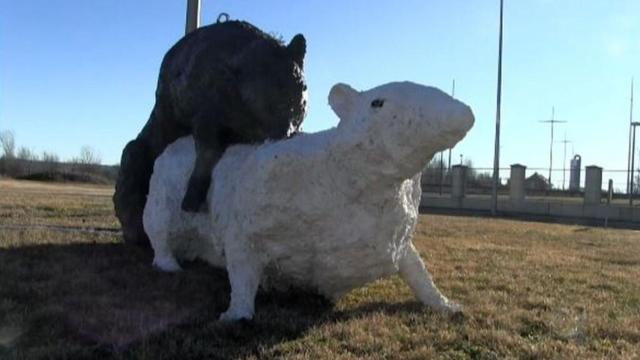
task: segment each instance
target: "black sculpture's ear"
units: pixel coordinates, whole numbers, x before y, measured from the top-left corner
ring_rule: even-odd
[[[302,68],[303,66],[303,61],[306,51],[306,40],[302,34],[296,34],[287,46],[287,50],[294,61]]]

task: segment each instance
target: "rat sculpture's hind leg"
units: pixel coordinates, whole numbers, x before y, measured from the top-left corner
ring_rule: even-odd
[[[187,188],[181,207],[184,211],[196,212],[201,211],[206,211],[206,201],[207,193],[211,184],[211,177],[213,168],[222,155],[227,145],[224,141],[221,129],[205,119],[203,115],[209,112],[201,112],[200,118],[194,121],[193,135],[196,147],[196,156],[194,168],[189,180]]]
[[[225,244],[225,255],[226,267],[231,287],[230,303],[228,308],[219,318],[220,321],[233,321],[243,319],[249,320],[253,318],[255,309],[255,299],[260,283],[263,270],[263,265],[256,251],[249,241],[246,237],[238,236],[242,232],[230,230],[222,237]]]
[[[439,291],[433,281],[431,275],[426,268],[418,252],[412,244],[400,262],[400,274],[402,278],[409,286],[417,298],[423,303],[436,311],[456,313],[462,311],[461,307],[448,299]]]
[[[169,243],[169,229],[164,229],[160,226],[155,227],[161,230],[153,234],[149,234],[149,238],[153,239],[152,246],[154,251],[153,266],[165,272],[177,272],[182,270],[182,269],[174,255]],[[158,217],[152,220],[157,222],[164,221],[163,225],[169,223],[168,219],[163,218],[163,216],[156,216]]]

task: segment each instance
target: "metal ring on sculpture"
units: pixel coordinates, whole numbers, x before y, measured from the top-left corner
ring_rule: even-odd
[[[223,23],[229,21],[230,17],[228,13],[223,12],[221,13],[220,13],[218,17],[216,22],[219,23]]]

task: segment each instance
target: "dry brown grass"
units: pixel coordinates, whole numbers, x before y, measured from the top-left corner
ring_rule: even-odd
[[[119,227],[117,220],[114,215],[111,200],[114,191],[113,186],[68,184],[58,184],[30,181],[4,180],[0,179],[0,225],[50,225],[84,227],[115,228]]]
[[[312,295],[297,293],[259,293],[256,318],[252,322],[227,325],[215,321],[228,302],[229,291],[225,273],[202,264],[192,264],[179,274],[162,274],[150,268],[150,254],[123,246],[116,235],[59,232],[40,228],[0,229],[0,358],[144,358],[148,359],[199,358],[299,358],[303,359],[422,358],[640,358],[640,232],[488,219],[428,215],[421,218],[415,241],[442,291],[465,307],[465,317],[450,318],[431,313],[414,300],[408,288],[395,276],[354,291],[333,306]],[[38,224],[113,227],[117,224],[111,210],[111,188],[40,185],[0,181],[0,225]]]

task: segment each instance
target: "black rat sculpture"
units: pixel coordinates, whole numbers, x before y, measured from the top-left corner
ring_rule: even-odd
[[[213,168],[227,147],[239,143],[256,143],[271,139],[280,139],[293,135],[299,130],[306,108],[305,92],[306,88],[302,69],[306,48],[305,38],[299,33],[287,45],[244,21],[225,21],[200,28],[186,35],[169,50],[162,61],[156,92],[156,101],[149,119],[137,138],[129,142],[123,150],[120,169],[113,198],[116,215],[121,223],[125,242],[146,245],[148,240],[142,225],[142,216],[155,160],[170,143],[183,136],[192,134],[196,143],[196,161],[181,208],[186,211],[203,211]]]

